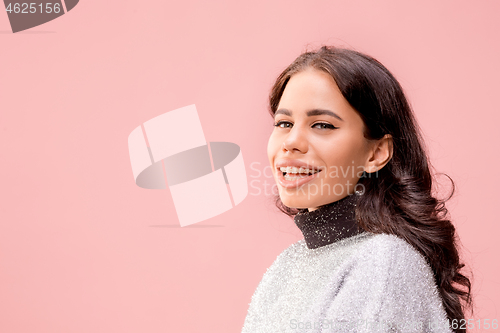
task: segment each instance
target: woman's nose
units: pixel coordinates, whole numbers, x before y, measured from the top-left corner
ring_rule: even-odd
[[[289,132],[285,138],[282,145],[282,149],[284,152],[288,151],[292,152],[297,151],[304,153],[307,151],[308,144],[306,136],[303,130],[302,130],[297,127],[293,127]]]

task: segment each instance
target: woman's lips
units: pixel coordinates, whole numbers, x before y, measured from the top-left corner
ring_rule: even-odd
[[[318,177],[318,175],[321,171],[320,169],[320,171],[308,176],[291,176],[292,180],[286,179],[283,174],[283,172],[278,169],[276,171],[278,176],[277,178],[280,185],[285,188],[296,188],[302,186],[307,183]]]

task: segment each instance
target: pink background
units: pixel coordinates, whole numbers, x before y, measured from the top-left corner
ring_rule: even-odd
[[[271,198],[272,177],[257,174],[267,166],[266,144],[273,125],[265,104],[271,84],[280,71],[308,46],[315,47],[324,43],[351,47],[376,57],[396,75],[408,94],[428,144],[432,163],[438,172],[448,173],[459,188],[448,206],[464,247],[464,261],[473,269],[477,319],[500,319],[498,193],[499,177],[494,175],[498,168],[500,47],[498,41],[500,4],[498,0],[464,1],[376,1],[372,0],[334,1],[110,1],[82,0],[69,14],[25,32],[11,34],[6,12],[0,11],[0,167],[2,177],[0,216],[0,332],[100,332],[240,332],[250,299],[262,275],[280,252],[302,236],[291,220],[274,208]],[[145,190],[134,185],[126,139],[135,127],[159,114],[190,104],[196,104],[207,141],[231,141],[241,146],[251,188],[245,201],[228,212],[192,226],[180,229],[169,190]],[[449,184],[446,177],[440,177],[445,195]],[[179,124],[189,136],[190,124]]]

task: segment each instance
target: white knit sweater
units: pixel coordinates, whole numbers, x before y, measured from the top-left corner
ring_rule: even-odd
[[[265,273],[252,298],[241,333],[318,332],[451,332],[443,305],[435,283],[432,271],[423,256],[404,240],[393,235],[363,232],[311,250],[304,240],[300,240],[283,251]]]

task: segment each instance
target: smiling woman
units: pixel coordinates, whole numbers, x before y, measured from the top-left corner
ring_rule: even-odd
[[[242,332],[465,332],[458,323],[464,320],[464,310],[472,306],[470,280],[460,272],[464,265],[460,262],[454,226],[446,217],[445,201],[432,197],[432,177],[422,138],[412,111],[400,85],[388,70],[375,59],[355,51],[325,46],[315,52],[307,52],[298,57],[277,79],[270,94],[270,110],[275,122],[268,146],[268,156],[279,191],[276,202],[281,211],[292,217],[305,237],[282,252],[264,275],[252,298]]]

